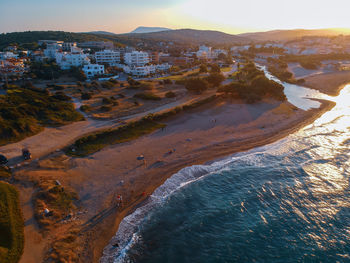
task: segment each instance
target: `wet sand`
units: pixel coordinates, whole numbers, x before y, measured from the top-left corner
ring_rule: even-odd
[[[340,72],[328,73],[314,75],[307,77],[304,78],[306,82],[305,82],[304,86],[309,87],[315,89],[332,96],[337,96],[342,88],[348,83],[350,82],[350,71],[344,71]]]

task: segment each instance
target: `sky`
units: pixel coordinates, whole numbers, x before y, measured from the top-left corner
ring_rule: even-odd
[[[216,30],[234,34],[246,32],[264,31],[278,29],[294,29],[301,28],[308,29],[331,28],[350,28],[350,0],[344,0],[213,0],[209,1],[203,0],[61,0],[57,1],[49,0],[0,0],[0,33],[34,30],[58,30],[74,32],[103,31],[118,33],[124,33],[129,32],[139,26],[153,26],[166,27],[174,29],[186,28]]]

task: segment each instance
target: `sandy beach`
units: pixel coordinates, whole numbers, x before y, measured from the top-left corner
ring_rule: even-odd
[[[309,76],[304,78],[306,82],[305,82],[304,86],[309,87],[315,89],[332,96],[337,96],[342,88],[348,83],[350,82],[350,71],[339,71],[341,72],[326,73],[314,75]]]
[[[160,130],[131,142],[110,146],[86,158],[70,158],[61,152],[57,152],[23,169],[16,171],[14,178],[22,182],[18,186],[23,195],[22,202],[26,206],[25,218],[27,225],[25,229],[26,241],[25,250],[21,262],[42,262],[48,254],[46,249],[54,244],[67,232],[78,229],[78,239],[67,248],[68,252],[78,254],[79,262],[98,262],[104,248],[115,234],[123,217],[130,213],[170,176],[186,166],[200,164],[238,152],[271,143],[288,135],[307,125],[335,105],[331,102],[323,102],[321,108],[305,111],[296,108],[287,102],[266,101],[255,104],[244,104],[238,101],[229,101],[220,98],[214,103],[208,104],[189,112],[178,115],[166,121],[167,126],[164,130]],[[73,188],[80,196],[79,207],[84,212],[69,224],[58,224],[48,233],[42,233],[35,225],[33,214],[29,212],[28,201],[31,191],[36,191],[30,185],[24,187],[23,183],[39,180],[58,179],[63,185]],[[115,206],[115,197],[119,194],[123,196],[123,207],[119,208]],[[145,156],[146,163],[136,160],[140,154]],[[26,256],[36,250],[36,256]]]

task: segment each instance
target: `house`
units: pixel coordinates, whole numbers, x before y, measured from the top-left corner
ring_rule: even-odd
[[[99,64],[105,63],[110,65],[111,66],[115,66],[120,63],[121,59],[120,52],[118,51],[109,50],[105,50],[103,51],[99,51],[95,53],[95,55],[96,63]]]
[[[135,51],[131,52],[125,53],[124,60],[127,65],[132,66],[143,66],[150,62],[149,56],[147,52],[138,51]]]
[[[0,60],[0,76],[1,74],[12,75],[22,75],[27,69],[24,63],[25,60],[24,59],[12,58],[8,58],[4,60]]]
[[[92,64],[86,64],[88,65],[84,65],[82,69],[85,74],[88,77],[86,78],[91,78],[98,75],[103,75],[104,73],[104,65]]]
[[[72,66],[77,67],[81,67],[87,64],[90,64],[90,60],[87,55],[83,53],[83,52],[80,48],[72,47],[71,52],[60,52],[56,53],[56,62],[63,70],[70,69]]]

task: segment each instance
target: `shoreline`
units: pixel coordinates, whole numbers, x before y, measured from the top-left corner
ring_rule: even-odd
[[[183,168],[198,164],[209,164],[237,153],[270,144],[284,138],[310,124],[335,106],[335,102],[326,100],[319,100],[321,104],[320,108],[304,111],[295,107],[287,102],[265,101],[261,103],[251,105],[236,101],[221,100],[169,118],[164,122],[168,125],[164,131],[159,130],[130,142],[109,146],[98,152],[84,158],[73,158],[66,156],[61,152],[53,153],[34,163],[15,172],[15,179],[25,182],[35,178],[58,179],[64,185],[76,190],[82,199],[80,203],[82,210],[87,211],[78,220],[65,227],[56,224],[54,229],[49,232],[50,238],[43,237],[40,229],[27,229],[27,244],[31,242],[20,262],[24,263],[41,262],[48,256],[48,248],[59,241],[60,236],[68,227],[81,229],[73,248],[67,248],[79,256],[79,262],[99,262],[104,250],[118,231],[119,225],[124,218],[134,212],[138,207],[142,206],[148,197],[167,180]],[[116,194],[122,194],[124,202],[122,209],[116,207],[112,204]],[[148,165],[142,165],[135,160],[141,153],[146,157]],[[21,207],[26,206],[29,196],[24,196]],[[165,154],[172,148],[176,148],[176,152],[169,155]],[[345,85],[332,87],[339,92]],[[31,257],[33,247],[38,254]],[[218,122],[213,125],[212,118],[217,118]],[[191,142],[187,142],[187,138],[192,138]],[[319,90],[317,84],[314,89]],[[320,82],[325,80],[321,77]]]
[[[203,148],[200,152],[200,156],[193,158],[183,158],[187,161],[182,160],[177,162],[167,169],[166,173],[164,173],[160,182],[148,186],[146,191],[150,194],[144,197],[135,196],[131,197],[132,201],[126,204],[125,206],[115,217],[112,228],[117,230],[113,233],[112,239],[116,234],[120,224],[124,218],[133,213],[138,208],[144,205],[150,195],[158,188],[164,184],[166,180],[170,178],[182,169],[190,166],[197,165],[210,164],[227,158],[237,153],[243,152],[270,144],[282,139],[314,122],[317,119],[335,106],[335,103],[331,101],[321,100],[321,108],[309,110],[303,120],[297,120],[291,123],[283,130],[276,131],[270,134],[264,135],[247,140],[244,140],[233,143],[228,141],[226,145],[219,144]],[[93,262],[98,262],[101,258],[103,250],[109,245],[112,240],[111,238],[103,247],[102,252],[99,248],[96,254],[100,254],[99,258],[95,257]],[[109,235],[111,230],[111,225],[108,226],[108,222],[104,222],[102,228],[108,229]],[[95,243],[93,247],[97,248]],[[209,151],[211,154],[207,154]]]

